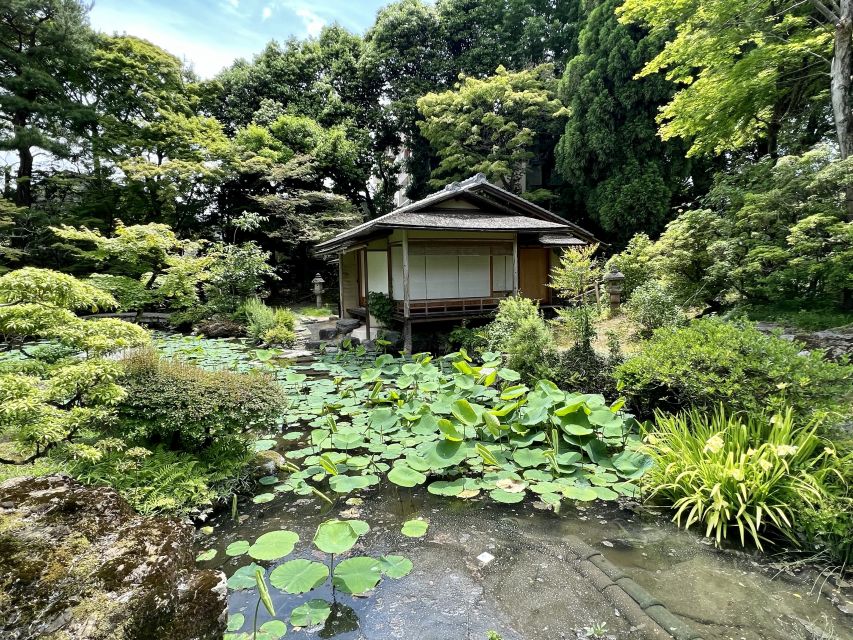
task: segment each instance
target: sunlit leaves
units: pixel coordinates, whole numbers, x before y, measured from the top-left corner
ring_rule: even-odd
[[[294,608],[290,615],[290,624],[294,627],[309,627],[321,624],[328,618],[331,613],[331,606],[327,601],[319,599],[312,599]]]
[[[252,546],[248,550],[248,554],[253,558],[259,560],[275,560],[290,554],[294,548],[299,539],[298,535],[291,531],[282,530],[278,531],[269,532],[260,536]]]
[[[400,486],[407,487],[413,487],[422,484],[426,481],[426,475],[413,469],[405,464],[400,464],[394,466],[388,474],[388,480]]]
[[[382,574],[380,561],[370,557],[361,556],[346,559],[340,562],[335,568],[333,576],[333,585],[342,591],[354,595],[360,595],[372,589],[378,584]]]
[[[337,554],[343,553],[351,549],[358,539],[359,534],[350,521],[342,520],[329,520],[322,523],[318,528],[313,541],[315,546],[322,551],[326,553]]]
[[[421,519],[414,519],[405,522],[402,527],[401,532],[404,536],[411,537],[421,537],[425,535],[428,529],[429,524],[428,521]]]
[[[301,559],[296,559],[284,563],[273,570],[269,577],[270,583],[279,590],[292,594],[301,594],[313,590],[326,582],[329,574],[328,567],[322,563]]]
[[[388,555],[380,558],[380,567],[382,574],[390,578],[399,579],[409,574],[413,568],[413,563],[408,559],[402,556],[396,555]]]

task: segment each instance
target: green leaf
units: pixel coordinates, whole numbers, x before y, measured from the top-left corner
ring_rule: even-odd
[[[275,493],[260,493],[252,498],[253,503],[258,504],[264,503],[272,501],[275,497]]]
[[[432,482],[428,487],[429,493],[445,496],[455,496],[460,494],[464,489],[465,481],[462,477],[453,481],[440,481]]]
[[[313,541],[314,545],[320,550],[326,553],[337,554],[343,553],[351,549],[358,539],[359,535],[350,522],[346,521],[333,519],[324,522],[319,525]]]
[[[248,550],[249,555],[254,559],[267,561],[281,558],[290,554],[294,548],[299,539],[299,535],[291,531],[281,530],[266,533],[259,537],[256,541]]]
[[[273,570],[269,577],[270,583],[279,590],[292,594],[299,594],[306,593],[324,584],[328,578],[328,569],[324,564],[304,559],[296,559],[284,563]]]
[[[309,627],[321,624],[331,615],[331,606],[327,601],[320,599],[312,599],[294,608],[290,616],[290,624],[295,627]]]
[[[380,561],[373,558],[360,556],[341,561],[335,568],[333,578],[333,584],[340,590],[353,595],[359,595],[371,590],[378,584],[382,574]]]
[[[287,628],[285,623],[279,620],[269,620],[261,625],[256,636],[256,640],[278,640],[283,637],[286,633]]]
[[[515,504],[523,501],[525,495],[523,491],[519,492],[509,492],[503,489],[497,488],[489,492],[490,497],[497,502],[509,504]]]
[[[540,449],[534,449],[520,448],[515,450],[512,457],[515,462],[520,466],[525,468],[541,466],[547,463],[547,460],[544,454],[544,451]]]
[[[569,486],[563,488],[563,495],[569,499],[581,501],[594,501],[598,496],[596,491],[588,487]]]
[[[217,555],[217,549],[208,549],[199,554],[196,558],[196,562],[203,562],[211,560]]]
[[[481,421],[481,416],[467,400],[463,398],[453,402],[451,406],[451,412],[458,420],[467,426],[477,426]]]
[[[464,440],[464,434],[460,432],[450,420],[442,418],[437,421],[437,425],[439,429],[444,436],[446,440],[457,442]]]
[[[237,569],[227,581],[227,586],[231,589],[235,590],[246,589],[251,589],[256,587],[256,571],[263,568],[255,563]]]
[[[380,558],[380,567],[383,574],[390,578],[399,579],[409,574],[413,567],[413,563],[408,559],[402,556],[396,555],[388,555]]]
[[[359,476],[337,475],[330,478],[329,483],[330,488],[337,493],[348,493],[354,490],[364,488],[373,484],[371,480],[372,476]]]
[[[424,483],[428,479],[426,475],[415,470],[405,464],[400,464],[393,467],[387,476],[388,480],[400,486],[407,487],[413,487]]]
[[[248,551],[250,547],[250,543],[245,540],[239,540],[231,543],[227,546],[225,550],[225,554],[230,557],[234,557],[239,556],[244,554]]]
[[[429,525],[428,521],[421,519],[415,519],[407,521],[403,525],[401,531],[402,534],[408,537],[421,537],[426,534]]]
[[[243,626],[245,622],[245,618],[244,614],[240,613],[236,613],[228,616],[227,625],[227,631],[234,632],[239,631]]]

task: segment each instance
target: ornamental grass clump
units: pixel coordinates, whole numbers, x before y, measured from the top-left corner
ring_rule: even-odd
[[[795,542],[799,516],[793,508],[796,504],[816,505],[823,498],[823,488],[818,476],[823,468],[831,464],[836,453],[816,434],[816,422],[797,427],[791,409],[770,415],[763,413],[744,417],[726,412],[720,408],[710,415],[694,410],[676,415],[657,414],[655,425],[645,436],[645,450],[653,459],[654,465],[644,477],[643,484],[652,491],[649,499],[669,505],[676,511],[673,520],[686,528],[696,525],[704,526],[704,536],[713,538],[718,546],[734,530],[742,546],[751,540],[760,550],[764,541],[781,535]]]
[[[291,309],[271,307],[258,298],[253,298],[246,301],[243,308],[247,321],[247,334],[258,342],[285,346],[290,347],[296,342],[295,328],[296,318]]]

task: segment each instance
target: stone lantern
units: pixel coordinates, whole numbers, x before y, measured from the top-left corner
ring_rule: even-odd
[[[621,294],[622,294],[625,275],[614,266],[603,278],[605,289],[609,295],[610,299],[611,312],[618,312],[621,304]]]
[[[324,292],[324,288],[323,286],[325,282],[320,273],[317,273],[315,277],[312,280],[313,287],[313,291],[316,297],[316,308],[322,308],[322,295]]]

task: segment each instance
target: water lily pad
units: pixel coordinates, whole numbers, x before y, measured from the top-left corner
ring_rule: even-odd
[[[407,487],[413,487],[422,484],[426,481],[426,475],[413,469],[404,463],[393,467],[387,476],[388,480],[400,486]]]
[[[592,488],[588,487],[569,486],[563,488],[563,495],[569,499],[581,501],[593,501],[598,497],[596,492]]]
[[[528,484],[528,483],[515,477],[504,477],[499,479],[495,482],[495,486],[498,490],[502,490],[508,493],[523,493]]]
[[[331,606],[327,601],[320,599],[312,599],[293,609],[290,616],[290,624],[295,627],[308,627],[318,625],[322,623],[328,618],[331,613]]]
[[[461,478],[451,481],[440,481],[432,482],[428,487],[429,493],[446,496],[457,496],[465,489],[465,480]]]
[[[329,520],[319,525],[313,541],[315,546],[322,551],[326,553],[337,554],[343,553],[351,549],[358,539],[359,535],[350,522],[341,520]]]
[[[275,497],[275,493],[260,493],[262,494],[255,495],[252,499],[253,503],[258,504],[264,503],[272,501]]]
[[[259,452],[269,450],[273,448],[276,444],[275,440],[267,439],[259,439],[253,443],[253,447],[254,451]]]
[[[242,555],[246,553],[249,549],[251,545],[248,541],[244,540],[239,540],[231,543],[227,546],[225,550],[225,554],[230,557],[234,557]]]
[[[372,484],[369,476],[363,476],[336,475],[332,477],[329,481],[330,488],[337,493],[348,493],[354,490],[364,488]]]
[[[380,566],[383,574],[390,578],[401,578],[410,573],[413,567],[413,563],[407,558],[397,555],[388,555],[380,558]]]
[[[278,477],[273,475],[269,475],[259,478],[258,482],[263,485],[273,485],[279,482]]]
[[[521,502],[524,498],[524,493],[512,492],[499,488],[497,488],[489,492],[489,496],[494,500],[501,503],[512,504]]]
[[[428,521],[421,519],[415,519],[407,521],[403,525],[401,531],[402,534],[408,537],[421,537],[426,534],[429,525]]]
[[[256,587],[256,571],[259,569],[263,571],[263,568],[255,563],[237,569],[227,581],[227,586],[231,589],[235,590],[246,589],[251,589]]]
[[[300,594],[305,593],[325,583],[329,575],[328,569],[324,564],[304,559],[296,559],[284,563],[273,570],[269,577],[270,583],[279,590],[292,594]]]
[[[381,578],[381,566],[379,561],[369,557],[360,556],[341,561],[334,569],[333,584],[342,591],[354,595],[360,595],[374,588]]]
[[[245,618],[244,614],[240,613],[236,613],[228,616],[227,625],[227,631],[235,632],[240,630],[243,626],[245,622]]]
[[[217,549],[208,549],[199,554],[196,558],[196,562],[203,562],[211,560],[217,555]]]
[[[367,533],[370,529],[369,524],[365,521],[357,519],[350,519],[346,520],[350,525],[357,535],[361,536]]]
[[[513,456],[513,460],[520,466],[526,468],[540,466],[547,463],[547,459],[544,454],[544,451],[540,449],[535,449],[519,448],[514,451]]]
[[[597,497],[602,500],[615,500],[620,496],[617,492],[607,487],[601,486],[595,486],[590,488],[595,492]]]
[[[283,557],[291,553],[299,539],[299,535],[291,531],[281,530],[266,533],[259,537],[253,545],[249,548],[248,552],[251,557],[258,560],[275,560]]]
[[[279,620],[269,620],[260,626],[256,635],[256,640],[278,640],[286,634],[287,628],[285,623]]]

